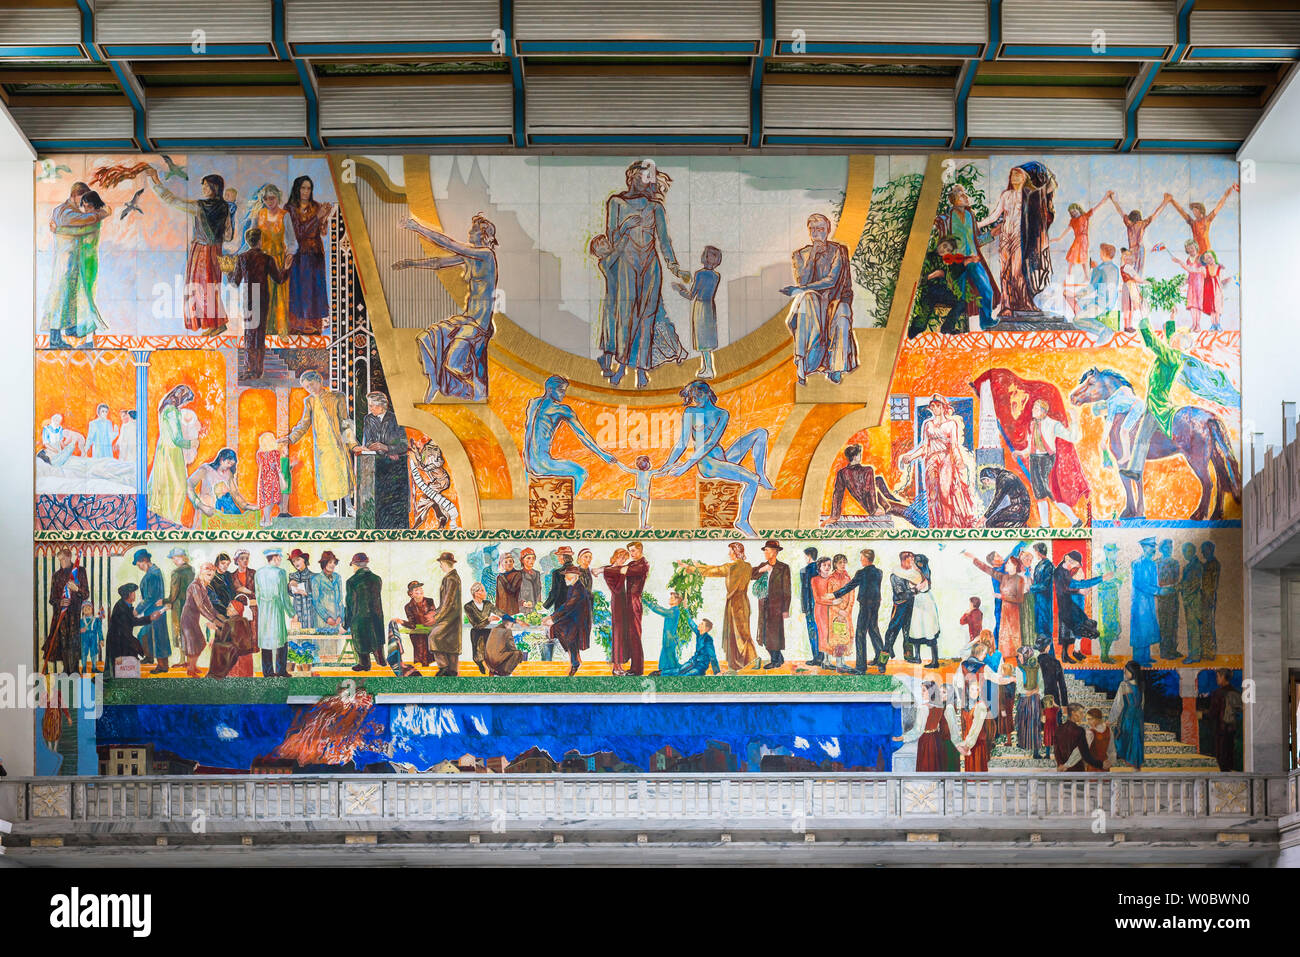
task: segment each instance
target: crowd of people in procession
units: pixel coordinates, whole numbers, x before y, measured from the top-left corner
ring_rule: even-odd
[[[286,677],[289,634],[335,635],[352,643],[358,673],[386,667],[403,676],[432,666],[436,677],[457,676],[466,650],[480,673],[507,677],[530,655],[515,640],[528,616],[546,629],[539,656],[550,661],[558,644],[575,675],[593,639],[596,588],[607,590],[611,624],[610,664],[613,675],[646,675],[643,617],[647,610],[664,621],[655,674],[691,676],[751,672],[781,668],[795,606],[795,571],[781,559],[782,543],[768,539],[754,565],[740,540],[728,544],[728,561],[714,565],[686,559],[675,566],[725,581],[720,662],[711,619],[693,616],[675,590],[662,605],[644,592],[650,567],[640,541],[616,547],[606,564],[596,566],[591,548],[555,547],[545,576],[531,546],[497,555],[495,546],[474,553],[467,601],[455,554],[445,550],[436,559],[441,578],[433,595],[420,580],[409,581],[402,613],[385,620],[382,582],[363,551],[352,555],[346,580],[337,554],[326,549],[315,562],[301,549],[264,548],[262,567],[253,570],[248,548],[194,566],[181,546],[168,551],[169,577],[144,547],[132,554],[141,582],[122,584],[110,613],[94,608],[85,568],[73,562],[70,548],[60,550],[49,599],[54,614],[43,657],[68,672],[94,673],[101,656],[110,675],[134,674],[137,660],[154,675],[167,674],[178,653],[188,676],[200,677],[199,657],[209,650],[208,677],[254,676],[254,654],[260,652],[262,677]],[[1108,715],[1071,703],[1062,664],[1078,664],[1096,640],[1109,663],[1118,572],[1109,546],[1101,575],[1082,578],[1082,555],[1074,549],[1054,562],[1046,543],[1019,542],[1007,555],[961,553],[993,580],[992,608],[973,595],[959,621],[965,640],[952,675],[921,683],[916,723],[900,740],[917,740],[917,770],[986,770],[993,746],[1012,739],[1035,758],[1053,756],[1058,770],[1108,770],[1119,759],[1136,768],[1143,766],[1144,672],[1154,644],[1166,659],[1182,653],[1162,643],[1169,616],[1156,604],[1164,596],[1183,600],[1189,639],[1204,644],[1213,632],[1213,599],[1206,619],[1204,589],[1194,614],[1182,585],[1162,585],[1155,539],[1145,539],[1142,558],[1134,562],[1130,638],[1135,649]],[[825,556],[809,545],[797,575],[799,604],[811,653],[804,666],[820,673],[883,673],[901,637],[904,661],[922,668],[943,669],[937,648],[941,627],[927,555],[904,550],[886,577],[872,548],[861,549],[851,575],[846,554]],[[1209,700],[1221,766],[1230,767],[1232,734],[1241,709],[1227,669],[1221,669],[1218,693]],[[1102,588],[1101,624],[1086,613],[1085,592]],[[1192,550],[1181,578],[1208,573]],[[886,583],[894,601],[882,635],[880,613]],[[685,656],[684,630],[694,636],[693,650]],[[751,592],[756,596],[757,624],[753,626]]]

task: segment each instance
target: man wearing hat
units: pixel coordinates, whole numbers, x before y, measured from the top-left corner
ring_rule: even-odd
[[[561,566],[551,571],[548,592],[542,607],[551,611],[557,610],[564,605],[566,597],[566,570],[575,567],[572,547],[563,543],[556,550],[555,554]],[[548,661],[553,659],[554,647],[554,639],[549,639],[541,648],[541,658]]]
[[[491,676],[509,676],[521,662],[527,660],[527,652],[519,649],[516,644],[512,627],[515,621],[514,615],[503,614],[488,636],[484,650],[484,661]]]
[[[369,558],[364,552],[353,555],[350,565],[354,570],[346,585],[344,617],[344,625],[352,636],[354,647],[361,660],[351,670],[358,671],[370,671],[372,655],[382,661],[384,657],[384,616],[382,606],[382,579],[368,568]]]
[[[575,675],[581,663],[580,652],[589,648],[592,622],[591,609],[585,587],[582,583],[578,567],[570,562],[562,570],[565,587],[565,599],[546,620],[552,640],[558,641],[570,658],[569,676]]]
[[[143,573],[139,588],[139,603],[136,610],[139,617],[149,617],[150,623],[139,636],[146,653],[145,663],[157,662],[150,674],[162,674],[168,672],[171,647],[166,619],[152,614],[157,611],[165,612],[167,605],[166,591],[161,570],[152,563],[152,555],[145,549],[138,549],[133,556],[133,564]]]
[[[252,629],[256,633],[258,618],[255,573],[250,567],[250,554],[248,549],[240,548],[235,551],[234,556],[235,569],[230,574],[232,590],[232,601],[237,599],[246,607],[251,608],[252,620]],[[232,677],[252,677],[254,672],[252,652],[237,655],[235,663],[228,673]]]
[[[438,669],[436,677],[457,677],[462,643],[461,625],[463,609],[460,578],[454,567],[456,560],[451,552],[445,551],[438,557],[438,564],[443,574],[440,586],[436,612],[430,635],[430,643]]]
[[[1082,554],[1077,550],[1072,550],[1064,556],[1054,573],[1054,590],[1058,613],[1059,638],[1062,661],[1077,663],[1084,660],[1084,656],[1091,653],[1091,641],[1099,635],[1096,621],[1087,615],[1085,609],[1085,590],[1096,586],[1109,579],[1105,575],[1084,579],[1076,578],[1082,567]],[[1076,654],[1074,647],[1075,640],[1082,640],[1083,655]]]
[[[45,644],[47,666],[53,658],[61,661],[64,673],[78,673],[81,660],[80,624],[83,605],[90,597],[86,570],[73,562],[71,549],[62,546],[57,553],[58,566],[51,577],[49,601],[52,610],[51,629]]]
[[[258,647],[261,651],[263,677],[290,677],[287,668],[287,646],[288,624],[294,617],[294,609],[288,589],[287,575],[282,566],[283,551],[276,546],[263,550],[267,564],[257,570],[254,578],[256,599],[259,610],[257,622]]]
[[[169,550],[168,557],[173,563],[174,567],[170,574],[167,604],[170,610],[170,631],[174,645],[181,645],[181,623],[188,590],[196,576],[195,568],[190,564],[188,556],[184,549],[178,546]]]
[[[1142,665],[1149,666],[1153,663],[1151,646],[1159,644],[1160,634],[1155,599],[1169,591],[1158,583],[1158,568],[1155,558],[1157,541],[1153,536],[1141,539],[1142,556],[1132,563],[1132,594],[1130,608],[1130,642],[1132,649],[1132,659]]]
[[[105,674],[109,677],[116,677],[117,659],[125,657],[143,658],[147,652],[134,633],[134,628],[149,625],[164,614],[160,608],[147,617],[137,614],[133,607],[133,599],[138,590],[136,584],[126,583],[118,587],[119,598],[111,610],[106,638],[105,661]]]
[[[288,573],[289,592],[294,609],[294,617],[298,620],[300,628],[309,628],[313,626],[314,613],[312,599],[312,581],[315,576],[309,567],[310,554],[296,547],[289,556],[293,571]]]
[[[777,559],[782,547],[779,542],[770,539],[763,544],[764,563],[754,566],[750,576],[754,581],[766,577],[766,589],[758,601],[758,641],[769,651],[770,661],[762,667],[768,671],[784,664],[783,651],[785,646],[784,623],[789,616],[792,596],[791,571],[789,565]]]
[[[408,601],[404,610],[406,617],[402,622],[403,626],[411,631],[411,641],[415,664],[427,667],[432,661],[429,646],[429,636],[437,611],[435,603],[424,595],[424,583],[412,579],[407,586]]]

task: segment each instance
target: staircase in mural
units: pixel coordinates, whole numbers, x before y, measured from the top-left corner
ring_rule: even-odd
[[[1215,757],[1199,753],[1196,748],[1177,739],[1174,733],[1163,730],[1155,723],[1146,722],[1144,736],[1145,770],[1166,772],[1211,771],[1218,770]],[[1053,759],[1034,759],[1028,750],[1016,746],[1014,729],[1004,743],[994,747],[989,763],[991,769],[1041,770],[1055,768]],[[1080,703],[1085,709],[1098,708],[1108,716],[1114,697],[1101,692],[1066,672],[1065,679],[1071,704]],[[1119,760],[1113,770],[1130,769],[1129,765]]]

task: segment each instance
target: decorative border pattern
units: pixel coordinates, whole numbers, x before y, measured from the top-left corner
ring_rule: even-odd
[[[521,539],[552,541],[574,540],[607,541],[643,540],[648,541],[761,541],[769,538],[792,540],[897,540],[934,541],[1055,539],[1090,540],[1091,529],[1038,528],[868,529],[829,528],[761,530],[750,540],[732,529],[595,529],[551,530],[522,528],[518,529],[461,529],[440,531],[361,529],[280,529],[202,530],[178,529],[147,531],[102,529],[90,531],[44,530],[34,533],[35,542],[216,542],[249,541],[282,542],[384,542],[388,541],[453,542],[499,541]]]

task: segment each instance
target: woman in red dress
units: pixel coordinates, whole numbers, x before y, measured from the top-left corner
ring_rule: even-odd
[[[988,772],[990,749],[990,720],[989,710],[981,695],[981,680],[973,675],[966,683],[966,706],[961,713],[961,739],[958,749],[964,757],[964,771],[969,772]]]

